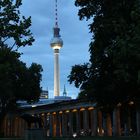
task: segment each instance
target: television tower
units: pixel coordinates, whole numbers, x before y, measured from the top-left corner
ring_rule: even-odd
[[[57,0],[55,0],[55,25],[53,29],[53,37],[50,44],[51,48],[54,50],[54,97],[57,96],[61,95],[60,94],[60,83],[59,68],[59,51],[62,47],[63,46],[63,42],[59,33],[60,32],[60,28],[58,26],[58,17],[57,10],[58,12],[57,7]]]

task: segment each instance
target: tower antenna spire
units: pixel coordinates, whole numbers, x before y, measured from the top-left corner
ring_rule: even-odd
[[[55,27],[58,27],[58,11],[57,0],[55,0]]]

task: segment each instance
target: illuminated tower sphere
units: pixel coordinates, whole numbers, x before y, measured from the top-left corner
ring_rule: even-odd
[[[60,32],[60,28],[58,27],[57,14],[57,0],[55,0],[56,4],[56,10],[55,10],[56,12],[55,25],[53,29],[54,32],[53,37],[50,44],[52,48],[54,51],[54,96],[59,96],[60,94],[60,84],[59,69],[59,51],[61,47],[62,49],[63,43],[63,42],[59,33]]]

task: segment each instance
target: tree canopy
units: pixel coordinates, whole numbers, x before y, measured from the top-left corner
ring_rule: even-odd
[[[27,18],[24,17],[26,16],[21,16],[19,9],[19,8],[22,4],[22,0],[1,0],[0,3],[0,47],[8,47],[12,50],[15,50],[22,46],[31,45],[34,40],[34,39],[31,32],[29,28],[31,25],[31,17]]]
[[[34,63],[29,67],[26,66],[26,64],[19,60],[20,55],[18,52],[12,51],[8,48],[0,48],[0,125],[1,127],[4,116],[8,113],[7,112],[15,110],[17,106],[17,101],[20,100],[25,100],[29,103],[33,102],[38,101],[41,92],[41,88],[40,85],[42,68],[41,65],[36,64]]]
[[[69,75],[69,79],[70,83],[74,82],[79,86],[82,92],[80,93],[85,95],[89,98],[94,98],[98,103],[105,104],[114,104],[125,101],[134,100],[140,97],[140,45],[139,47],[140,41],[140,0],[134,0],[133,1],[127,0],[91,0],[76,0],[75,5],[80,8],[78,14],[81,20],[85,19],[90,20],[89,29],[92,34],[92,38],[91,42],[89,46],[90,56],[89,66],[88,69],[89,73],[87,79],[81,78],[81,72],[85,74],[87,70],[78,72],[80,68],[76,69],[77,66],[72,67],[71,74]],[[73,73],[78,76],[75,78],[71,78],[74,76]],[[81,82],[77,80],[77,77],[80,77]]]
[[[19,58],[20,54],[16,52],[12,51],[11,52],[9,48],[2,48],[4,49],[0,49],[0,90],[1,88],[0,95],[0,99],[1,107],[4,106],[11,101],[15,101],[12,103],[16,103],[17,100],[26,100],[29,102],[38,100],[41,90],[40,86],[41,76],[42,67],[39,65],[34,63],[29,67],[26,66],[26,64],[19,60]]]
[[[30,67],[27,67],[25,63],[23,63],[20,59],[21,53],[18,52],[18,48],[32,45],[32,44],[34,40],[33,36],[30,30],[31,22],[31,17],[27,18],[26,18],[20,14],[19,8],[22,4],[22,0],[0,0],[0,131],[2,131],[1,127],[3,119],[6,113],[10,110],[12,110],[17,106],[16,103],[17,100],[25,100],[28,102],[33,102],[38,100],[41,92],[40,82],[42,77],[41,76],[42,69],[41,65],[34,63],[32,63]]]

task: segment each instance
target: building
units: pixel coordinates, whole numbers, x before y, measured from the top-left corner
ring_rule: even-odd
[[[49,97],[49,95],[48,90],[42,90],[40,97],[40,99],[48,99]]]
[[[115,105],[113,110],[108,111],[104,110],[102,106],[96,106],[96,102],[87,100],[72,100],[68,101],[51,102],[48,104],[37,106],[23,107],[16,110],[7,114],[3,123],[3,129],[5,138],[6,137],[14,136],[19,137],[23,137],[27,129],[34,130],[40,128],[44,130],[45,136],[53,137],[58,136],[67,136],[71,137],[75,135],[79,136],[83,136],[87,135],[90,136],[140,136],[140,101],[132,103],[128,103],[127,106],[122,104]],[[27,123],[30,118],[30,125]],[[28,118],[23,118],[23,116],[28,116]],[[127,110],[124,109],[125,106]]]

